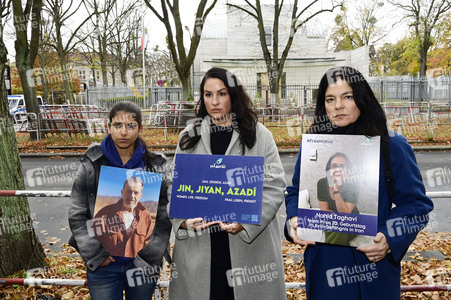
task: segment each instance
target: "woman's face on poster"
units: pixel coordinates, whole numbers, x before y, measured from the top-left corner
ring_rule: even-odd
[[[333,180],[333,182],[339,185],[342,185],[346,179],[348,174],[347,173],[347,163],[345,158],[341,156],[338,156],[332,159],[329,172],[330,172],[330,175]]]

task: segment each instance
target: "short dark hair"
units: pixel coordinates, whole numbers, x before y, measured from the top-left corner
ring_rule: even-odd
[[[326,72],[320,81],[319,85],[315,111],[315,121],[309,129],[308,133],[331,133],[329,132],[317,132],[316,128],[331,128],[326,126],[317,126],[322,124],[331,123],[327,116],[325,105],[325,94],[329,85],[337,83],[338,80],[344,80],[352,87],[354,100],[360,111],[360,115],[354,126],[354,134],[360,134],[368,136],[375,136],[380,135],[382,139],[388,139],[387,120],[383,109],[377,99],[368,83],[362,74],[357,70],[351,67],[344,66],[330,69]]]
[[[347,168],[349,168],[351,167],[351,163],[349,159],[346,154],[345,154],[341,152],[337,152],[332,155],[331,156],[328,161],[326,165],[326,172],[330,170],[331,166],[331,163],[334,158],[338,157],[342,157],[346,160]]]
[[[200,85],[200,99],[196,106],[196,117],[200,119],[192,125],[195,126],[200,126],[201,122],[201,119],[208,115],[204,99],[204,86],[207,80],[213,78],[219,79],[223,82],[227,89],[231,99],[231,111],[234,115],[234,121],[232,125],[234,128],[240,135],[240,143],[242,147],[242,153],[244,153],[245,147],[252,148],[256,142],[256,126],[258,118],[252,107],[252,103],[250,98],[245,91],[242,85],[235,75],[225,69],[219,68],[212,68],[207,71]],[[182,150],[192,149],[200,139],[201,135],[190,136],[187,132],[181,137],[179,145]]]

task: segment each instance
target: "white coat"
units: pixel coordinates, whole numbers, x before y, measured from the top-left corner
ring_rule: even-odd
[[[256,143],[252,149],[245,148],[245,156],[264,156],[265,171],[264,175],[261,225],[240,224],[245,228],[236,235],[229,234],[229,243],[232,269],[229,274],[233,274],[234,278],[229,281],[233,286],[235,300],[254,299],[258,300],[267,299],[275,300],[280,299],[286,299],[286,294],[280,231],[276,214],[283,201],[286,184],[284,177],[284,172],[276,146],[270,131],[261,124],[257,122],[256,137]],[[169,289],[169,297],[173,300],[209,300],[210,287],[211,252],[209,231],[204,229],[201,233],[189,232],[179,227],[184,219],[172,219],[173,227],[176,236],[173,255],[174,270]],[[182,151],[178,146],[176,153],[205,154],[211,154],[210,139],[210,117],[208,116],[203,119],[201,130],[201,140],[189,151]],[[239,139],[239,134],[234,130],[230,143],[224,155],[242,155],[242,149]],[[188,130],[192,130],[191,124],[180,133],[180,137]],[[168,199],[170,199],[172,183],[168,186]]]

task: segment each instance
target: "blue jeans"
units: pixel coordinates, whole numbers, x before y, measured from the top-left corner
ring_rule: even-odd
[[[123,300],[123,291],[125,291],[125,296],[127,300],[137,300],[152,299],[158,276],[152,277],[147,277],[131,263],[121,263],[113,262],[104,267],[99,267],[94,271],[87,269],[87,279],[91,297],[92,300]]]

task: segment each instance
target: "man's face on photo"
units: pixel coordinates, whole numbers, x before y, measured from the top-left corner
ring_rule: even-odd
[[[128,180],[126,184],[124,184],[124,187],[121,193],[123,201],[123,205],[125,210],[133,212],[135,208],[139,202],[142,196],[142,193],[143,185],[139,182],[131,180]]]

